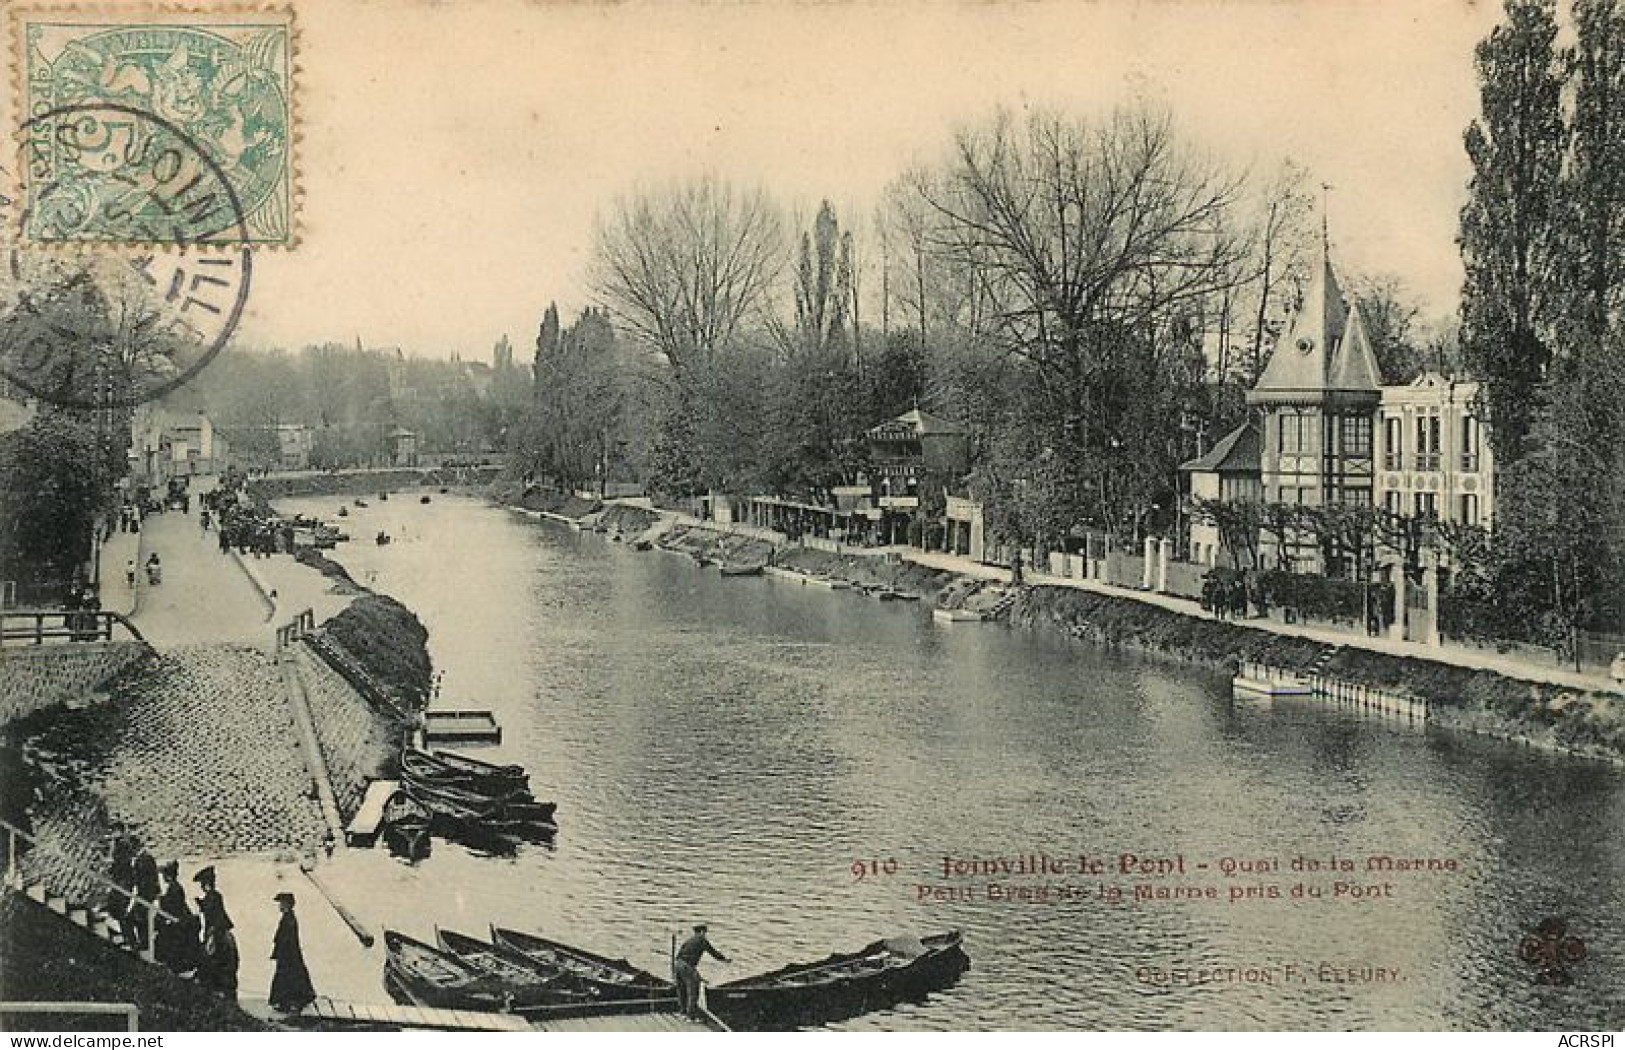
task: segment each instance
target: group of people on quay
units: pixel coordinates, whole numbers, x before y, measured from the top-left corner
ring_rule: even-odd
[[[1240,573],[1224,573],[1214,570],[1207,573],[1203,580],[1200,601],[1201,608],[1221,619],[1246,619],[1249,615],[1249,608],[1256,610],[1256,616],[1268,616],[1268,598],[1255,579]]]
[[[293,550],[293,527],[291,523],[257,512],[252,505],[242,498],[242,479],[228,477],[219,488],[203,495],[200,522],[204,531],[216,529],[220,553],[224,554],[234,549],[241,554],[262,557]]]
[[[134,837],[121,835],[114,840],[110,876],[120,892],[109,893],[108,912],[118,920],[125,944],[140,952],[150,948],[155,962],[223,996],[236,998],[240,957],[233,924],[218,887],[215,867],[206,865],[191,876],[200,892],[193,912],[176,860],[161,864]],[[272,958],[277,963],[269,1000],[272,1007],[285,1012],[298,1012],[316,997],[303,957],[292,893],[282,892],[274,898],[283,913],[274,938]]]

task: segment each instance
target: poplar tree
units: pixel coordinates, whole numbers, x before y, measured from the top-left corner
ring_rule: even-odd
[[[1463,211],[1460,241],[1466,272],[1462,306],[1462,344],[1467,363],[1488,388],[1492,445],[1499,464],[1509,466],[1522,454],[1532,419],[1532,401],[1552,358],[1550,319],[1562,305],[1553,278],[1560,245],[1558,195],[1566,135],[1561,105],[1565,76],[1551,0],[1506,0],[1506,18],[1475,50],[1475,65],[1479,79],[1482,113],[1466,130],[1465,143],[1473,168],[1469,200]]]

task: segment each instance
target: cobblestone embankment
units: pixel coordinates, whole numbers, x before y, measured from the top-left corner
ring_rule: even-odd
[[[1021,589],[1008,617],[1015,626],[1056,628],[1096,644],[1131,649],[1233,673],[1243,660],[1305,673],[1313,666],[1327,677],[1425,700],[1429,703],[1431,721],[1439,726],[1521,742],[1530,746],[1618,763],[1625,759],[1625,702],[1616,694],[1517,680],[1489,671],[1341,646],[1327,659],[1328,645],[1319,641],[1190,616],[1128,599],[1072,588],[1041,586]]]
[[[945,592],[961,599],[976,590],[975,586],[959,587],[962,578],[952,573],[923,566],[899,559],[875,555],[838,554],[814,549],[789,547],[779,551],[774,564],[792,570],[844,580],[856,586],[889,590],[934,599]],[[977,581],[963,581],[973,585]]]
[[[662,548],[703,558],[726,565],[765,565],[774,550],[774,545],[767,540],[745,534],[735,533],[695,525],[677,524],[663,535],[658,542]]]
[[[101,871],[111,835],[121,830],[134,833],[160,858],[219,856],[244,851],[316,848],[325,831],[277,667],[267,654],[247,646],[218,645],[171,650],[110,685],[108,701],[76,709],[53,707],[16,721],[6,728],[40,776],[33,826],[42,843],[26,860],[38,874],[52,873],[52,887],[88,894],[90,887],[69,873],[67,862],[78,862]]]
[[[365,793],[367,781],[393,773],[402,740],[396,723],[373,708],[354,687],[305,645],[296,645],[291,652],[308,697],[319,746],[327,766],[339,810],[345,821],[354,815]]]
[[[86,697],[153,655],[150,646],[138,641],[112,641],[17,648],[0,650],[0,725],[55,704]]]

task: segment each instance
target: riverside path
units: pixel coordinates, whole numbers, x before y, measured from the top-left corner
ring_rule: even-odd
[[[142,526],[139,561],[142,565],[156,551],[163,567],[162,583],[149,585],[144,571],[138,571],[134,623],[156,648],[224,642],[265,646],[274,633],[267,623],[267,605],[234,555],[219,552],[216,532],[202,530],[197,516],[172,512],[149,515]]]

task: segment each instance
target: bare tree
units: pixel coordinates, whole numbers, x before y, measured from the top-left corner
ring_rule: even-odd
[[[1047,488],[1069,503],[1037,515],[1058,529],[1069,518],[1089,517],[1119,527],[1139,527],[1178,453],[1165,417],[1178,418],[1177,390],[1202,378],[1190,368],[1198,317],[1206,300],[1234,284],[1248,245],[1232,222],[1242,183],[1184,149],[1166,115],[1142,108],[1117,112],[1095,125],[1039,111],[1018,122],[1007,114],[959,134],[945,170],[913,183],[934,219],[925,226],[929,250],[968,276],[981,335],[1037,374],[1024,415],[1066,476]]]
[[[759,308],[782,269],[784,256],[781,214],[761,190],[741,191],[710,175],[688,182],[619,199],[598,221],[592,274],[595,290],[626,332],[666,358],[678,376],[705,365],[732,343],[746,317]]]

